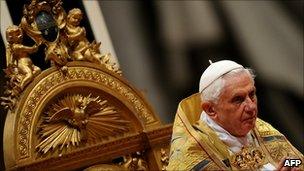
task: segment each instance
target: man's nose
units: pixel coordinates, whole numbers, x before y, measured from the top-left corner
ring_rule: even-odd
[[[256,109],[256,105],[255,101],[248,97],[247,97],[245,101],[245,110],[247,111],[251,111]]]

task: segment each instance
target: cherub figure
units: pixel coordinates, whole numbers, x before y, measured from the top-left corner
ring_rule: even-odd
[[[7,49],[6,50],[7,66],[10,67],[14,66],[17,67],[16,71],[18,71],[17,75],[23,75],[18,77],[23,79],[20,80],[20,82],[19,87],[23,90],[25,87],[27,85],[33,80],[34,76],[38,75],[41,71],[40,68],[34,65],[29,57],[29,53],[30,55],[38,50],[38,46],[37,45],[31,46],[26,46],[22,44],[23,38],[23,33],[21,28],[15,25],[8,27],[6,31],[6,36],[8,43]]]
[[[69,44],[71,47],[72,51],[70,55],[75,60],[83,60],[92,62],[97,63],[101,63],[101,57],[99,50],[100,43],[96,43],[95,41],[91,43],[87,40],[86,35],[86,31],[84,27],[80,27],[79,25],[81,20],[82,20],[83,15],[80,9],[75,8],[75,9],[70,10],[67,17],[67,23],[65,33],[66,33]]]

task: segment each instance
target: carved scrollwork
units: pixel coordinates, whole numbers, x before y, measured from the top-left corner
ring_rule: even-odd
[[[51,105],[45,113],[45,116],[38,132],[40,136],[40,141],[36,148],[39,153],[46,153],[53,149],[57,149],[61,150],[70,146],[78,146],[81,142],[90,141],[98,139],[103,139],[109,137],[114,137],[117,135],[121,135],[129,131],[129,127],[128,126],[129,122],[122,118],[114,106],[107,105],[107,100],[102,100],[98,97],[91,97],[91,95],[86,96],[79,94],[75,94],[73,95],[67,95],[62,98],[57,100],[57,102]]]
[[[128,170],[118,165],[112,164],[98,164],[100,165],[95,165],[85,169],[82,171],[126,171]]]

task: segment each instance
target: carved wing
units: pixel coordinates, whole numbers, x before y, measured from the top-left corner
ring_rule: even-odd
[[[94,137],[102,137],[115,136],[129,131],[129,126],[128,128],[129,121],[124,120],[113,106],[107,106],[106,103],[106,99],[99,104],[102,104],[100,108],[99,107],[99,112],[93,114],[89,117],[87,125],[87,131],[88,139],[90,139]]]
[[[65,146],[68,147],[71,145],[76,147],[81,141],[81,133],[77,128],[72,127],[67,124],[66,120],[73,117],[73,113],[70,109],[75,108],[75,98],[70,96],[66,96],[58,101],[58,103],[53,104],[46,113],[45,122],[42,123],[39,130],[40,140],[39,144],[35,147],[37,151],[44,154],[53,149],[59,148],[61,151]]]
[[[85,110],[85,113],[90,116],[91,115],[100,111],[101,106],[102,108],[102,104],[101,104],[97,101],[90,101],[87,106]]]
[[[101,140],[105,138],[114,137],[120,135],[129,131],[129,122],[121,117],[120,113],[118,113],[114,106],[107,105],[107,100],[99,100],[99,97],[95,98],[91,98],[90,96],[85,96],[78,94],[74,95],[68,95],[58,100],[55,104],[51,105],[49,109],[46,113],[47,115],[41,125],[38,131],[40,136],[40,141],[36,148],[39,152],[44,154],[54,149],[58,149],[60,152],[65,147],[74,146],[78,146],[81,141],[85,138],[85,139],[94,141],[98,139]],[[72,122],[77,121],[77,117],[75,118],[76,113],[74,113],[71,111],[77,107],[76,103],[87,101],[89,101],[85,109],[85,115],[88,117],[84,117],[80,122],[84,125],[81,127],[75,127],[67,122]]]
[[[49,118],[49,122],[52,122],[66,119],[71,118],[72,118],[73,114],[73,113],[70,109],[69,107],[64,107],[66,108],[63,108],[58,111]]]
[[[65,146],[68,147],[71,145],[75,146],[79,145],[79,144],[81,140],[81,133],[77,129],[70,127],[63,122],[58,123],[45,125],[40,133],[42,138],[45,138],[36,146],[36,150],[37,150],[42,153],[47,153],[50,149],[54,149],[58,146],[60,147],[59,150],[62,150]]]

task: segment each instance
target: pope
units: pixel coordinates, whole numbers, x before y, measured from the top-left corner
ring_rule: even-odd
[[[303,160],[303,155],[294,147],[289,142],[286,137],[268,123],[258,118],[258,113],[256,89],[254,80],[255,76],[252,70],[230,60],[222,60],[211,64],[203,73],[200,79],[199,88],[199,92],[181,101],[178,107],[173,127],[173,131],[171,143],[169,164],[166,170],[299,170],[303,170],[303,163],[297,167],[284,166],[285,160],[292,159]]]

